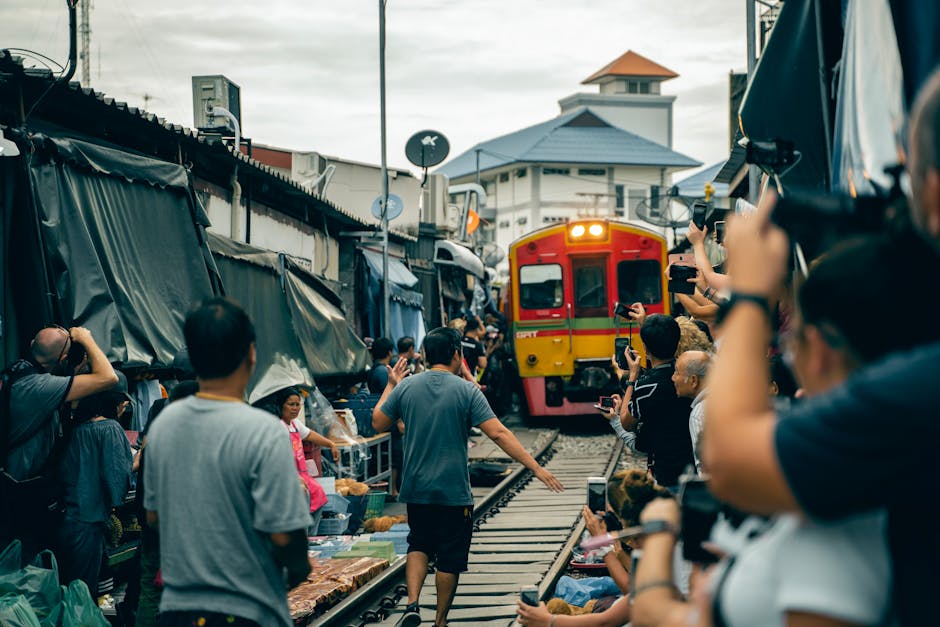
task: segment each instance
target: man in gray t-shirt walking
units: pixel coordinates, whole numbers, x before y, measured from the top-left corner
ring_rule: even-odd
[[[436,564],[437,612],[435,625],[444,626],[455,593],[460,573],[466,570],[472,530],[473,501],[469,482],[467,441],[471,427],[478,427],[504,451],[534,473],[537,478],[553,491],[562,491],[563,485],[532,458],[509,429],[501,423],[478,388],[458,375],[462,366],[461,337],[455,330],[442,327],[430,331],[424,339],[424,350],[430,370],[405,379],[408,369],[407,360],[401,359],[389,372],[389,382],[373,414],[373,425],[377,432],[386,431],[400,419],[404,422],[402,481],[399,500],[407,503],[410,530],[406,570],[408,606],[398,625],[408,627],[420,624],[418,602],[429,560],[434,559]]]
[[[286,589],[303,581],[310,570],[305,543],[309,504],[297,478],[292,449],[281,424],[265,412],[246,405],[243,398],[255,364],[254,328],[243,310],[231,302],[217,297],[201,305],[188,316],[183,329],[190,356],[201,390],[196,396],[173,404],[164,410],[147,435],[145,472],[147,521],[159,531],[161,567],[164,587],[160,608],[159,627],[220,626],[292,626],[286,600]]]

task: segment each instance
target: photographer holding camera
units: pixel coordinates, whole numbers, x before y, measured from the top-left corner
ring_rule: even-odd
[[[6,370],[9,389],[4,391],[5,412],[7,421],[2,473],[0,479],[3,494],[2,533],[0,539],[4,544],[13,538],[21,538],[24,554],[30,556],[53,537],[58,488],[52,476],[57,457],[64,444],[68,415],[68,404],[107,390],[117,384],[118,378],[104,353],[86,328],[50,326],[40,330],[30,344],[30,357],[16,362]],[[86,374],[76,374],[84,367],[86,356],[90,371]]]
[[[766,522],[754,516],[740,526],[725,547],[734,557],[723,561],[712,578],[712,622],[731,626],[767,624],[808,625],[891,625],[890,566],[885,530],[886,518],[883,507],[828,522],[812,522],[795,514],[781,514]],[[875,362],[894,351],[940,335],[925,325],[908,325],[890,334],[871,335],[867,321],[855,313],[865,306],[868,296],[856,287],[864,279],[873,290],[914,289],[915,277],[897,277],[901,262],[889,256],[897,242],[887,235],[861,237],[836,248],[820,260],[799,288],[797,324],[785,344],[806,397],[817,397],[844,383],[856,369]],[[671,611],[694,611],[667,587],[653,584],[670,580],[670,554],[677,538],[659,533],[646,542],[637,577],[637,588],[651,591],[636,595],[634,620],[636,625],[658,625]],[[695,512],[707,511],[708,496],[703,486],[683,482],[681,528],[686,557],[700,563],[708,559],[690,554],[705,540],[727,537],[711,531],[712,522]],[[904,481],[879,487],[881,470],[872,472],[870,462],[854,481],[865,490],[886,494],[899,493]],[[643,521],[664,520],[672,530],[680,527],[680,512],[676,506],[660,503],[644,512]],[[714,377],[707,407],[706,430],[712,417],[711,406],[719,379]],[[827,494],[830,499],[851,488],[840,486]],[[930,255],[923,245],[918,254],[913,244],[908,255]],[[754,367],[767,372],[765,360]],[[728,358],[724,352],[717,363]]]
[[[784,279],[790,247],[786,234],[769,221],[775,198],[770,196],[756,216],[729,225],[729,272],[732,284],[732,305],[723,329],[722,358],[716,363],[705,423],[705,461],[711,471],[711,488],[719,498],[754,512],[801,512],[815,519],[835,519],[878,507],[887,507],[889,543],[894,570],[894,601],[902,624],[920,624],[937,613],[934,595],[940,582],[936,564],[940,551],[935,519],[924,511],[923,496],[933,494],[940,474],[934,456],[940,423],[936,419],[940,398],[935,369],[940,357],[940,345],[931,324],[916,325],[925,334],[911,347],[897,340],[911,325],[891,325],[893,348],[900,352],[854,373],[847,381],[816,397],[799,403],[779,420],[766,399],[767,373],[763,365],[771,333],[765,301]],[[908,170],[912,181],[911,215],[918,232],[892,246],[884,263],[891,263],[891,285],[871,290],[870,277],[864,276],[853,289],[865,291],[869,303],[887,294],[914,296],[935,287],[940,252],[940,72],[934,72],[913,106]],[[805,327],[804,341],[818,344],[828,328],[826,319]],[[878,472],[870,472],[873,460],[879,460]],[[865,328],[868,340],[879,336]]]

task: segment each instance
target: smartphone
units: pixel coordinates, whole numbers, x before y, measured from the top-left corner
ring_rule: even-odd
[[[702,230],[705,227],[708,205],[701,201],[695,201],[692,210],[692,221],[698,229]]]
[[[538,607],[540,602],[538,587],[535,585],[525,585],[520,588],[520,598],[523,603],[530,606]]]
[[[623,337],[625,338],[616,338],[614,344],[615,357],[618,367],[622,370],[626,370],[630,367],[624,354],[624,349],[629,346],[632,349],[629,338]]]
[[[614,401],[613,397],[609,396],[600,396],[598,403],[601,408],[614,408]]]
[[[605,477],[587,477],[587,504],[590,511],[595,512],[605,512],[607,508],[607,481]]]
[[[725,221],[716,221],[714,224],[715,241],[719,244],[723,244],[725,229]]]
[[[631,321],[634,320],[628,315],[633,311],[631,307],[622,303],[617,302],[615,306],[614,313],[617,316],[619,316]]]
[[[694,294],[695,290],[695,284],[688,282],[688,279],[697,277],[698,269],[694,267],[673,265],[670,270],[670,276],[668,284],[668,291],[671,293],[690,294]]]

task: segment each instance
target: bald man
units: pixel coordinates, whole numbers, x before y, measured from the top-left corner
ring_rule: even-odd
[[[48,327],[40,330],[30,344],[30,356],[11,365],[13,383],[10,389],[7,455],[3,462],[6,478],[21,482],[43,475],[48,479],[50,469],[48,463],[62,425],[59,413],[65,403],[78,400],[109,389],[117,383],[117,377],[107,358],[87,329],[78,326],[67,330],[61,327]],[[34,480],[28,483],[13,485],[10,489],[14,492],[6,498],[19,503],[8,503],[3,522],[3,536],[21,537],[25,553],[42,547],[32,545],[31,538],[39,538],[43,533],[43,516],[48,513],[49,500],[54,501],[54,486],[48,485],[48,480]],[[74,374],[80,363],[71,363],[70,354],[73,360],[82,361],[75,353],[82,353],[72,348],[79,346],[85,351],[90,369],[88,374]]]
[[[703,351],[694,350],[683,352],[677,359],[672,379],[678,397],[692,399],[689,420],[689,428],[694,458],[697,471],[701,474],[702,470],[700,457],[698,453],[698,442],[702,430],[704,413],[704,403],[706,392],[706,378],[711,362],[711,356]]]

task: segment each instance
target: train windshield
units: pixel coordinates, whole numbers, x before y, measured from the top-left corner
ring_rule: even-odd
[[[608,315],[607,278],[607,257],[582,258],[574,257],[572,263],[575,315],[577,317],[603,317]]]
[[[619,262],[617,267],[618,301],[627,304],[638,302],[645,304],[654,304],[662,301],[662,287],[661,266],[658,260],[629,260]]]
[[[525,309],[548,309],[562,307],[563,300],[562,267],[557,264],[547,264],[545,265],[528,265],[520,268],[520,276],[519,305]]]

